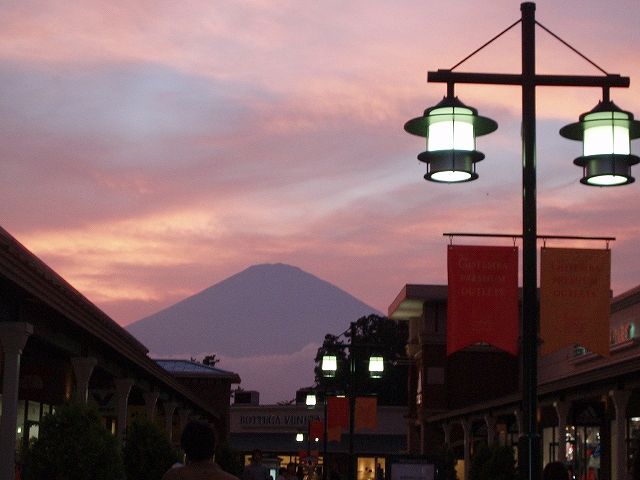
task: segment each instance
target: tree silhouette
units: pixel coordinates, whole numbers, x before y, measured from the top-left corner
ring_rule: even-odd
[[[330,393],[349,393],[354,388],[356,395],[377,395],[379,404],[386,405],[407,405],[407,366],[399,360],[403,358],[408,335],[407,324],[393,322],[387,318],[376,315],[367,315],[353,322],[352,327],[340,335],[326,334],[323,344],[318,350],[315,359],[315,380],[319,390]],[[369,378],[368,361],[371,355],[384,356],[385,368],[382,378]],[[338,367],[335,377],[324,377],[321,367],[322,357],[326,354],[336,355]],[[351,359],[353,357],[354,375],[350,374]]]
[[[221,360],[217,359],[215,354],[210,354],[212,355],[208,355],[203,358],[202,363],[203,364],[210,367],[215,367],[215,365]]]

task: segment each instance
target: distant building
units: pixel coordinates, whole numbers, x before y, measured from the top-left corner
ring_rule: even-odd
[[[446,357],[446,338],[447,287],[439,285],[406,285],[389,308],[389,319],[410,322],[410,335],[406,350],[413,362],[410,373],[410,400],[408,410],[409,425],[407,433],[409,453],[418,454],[431,453],[443,444],[451,447],[461,461],[460,466],[466,466],[478,443],[497,443],[517,448],[517,441],[523,429],[518,359],[484,345],[474,346]],[[538,430],[541,436],[543,463],[558,460],[566,464],[578,479],[595,478],[605,480],[626,478],[632,457],[639,454],[640,424],[640,286],[611,299],[610,357],[600,357],[581,348],[567,348],[539,359],[539,388]],[[461,469],[459,479],[468,478]]]
[[[325,459],[323,439],[308,438],[309,421],[318,420],[324,423],[324,404],[321,400],[315,407],[311,408],[304,405],[304,395],[297,395],[299,401],[295,404],[287,405],[259,405],[255,403],[238,403],[238,397],[242,401],[252,396],[243,397],[236,394],[236,402],[230,407],[230,445],[245,454],[246,459],[254,448],[259,448],[264,452],[267,464],[273,469],[291,462],[298,464],[303,463],[309,456],[323,468],[334,469],[340,473],[342,478],[347,478],[349,461],[348,431],[342,432],[341,442],[327,442],[327,454]],[[377,465],[384,471],[388,457],[406,452],[406,431],[405,407],[377,406],[377,428],[373,430],[363,430],[354,434],[354,451],[357,462],[357,480],[374,480]],[[298,434],[302,434],[302,441],[296,440]]]
[[[231,385],[240,383],[240,378],[238,374],[190,360],[168,359],[155,359],[156,363],[178,380],[182,384],[191,390],[210,405],[218,414],[214,421],[219,440],[223,441],[227,440],[229,429],[229,410],[231,391]]]

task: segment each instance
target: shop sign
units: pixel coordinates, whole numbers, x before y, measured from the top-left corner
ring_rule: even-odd
[[[515,355],[518,348],[519,321],[518,306],[518,251],[516,247],[470,246],[459,246],[449,245],[447,254],[448,276],[447,337],[447,356],[472,344],[484,342]]]
[[[282,426],[290,426],[292,427],[305,426],[313,420],[320,420],[320,415],[296,415],[292,414],[288,415],[266,415],[240,415],[240,425],[244,427],[271,426],[281,427]]]

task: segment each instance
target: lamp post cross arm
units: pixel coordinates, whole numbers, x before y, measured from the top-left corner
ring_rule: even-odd
[[[563,75],[535,74],[533,83],[537,86],[581,87],[624,88],[629,88],[631,78],[617,74],[610,74],[597,76]],[[459,83],[475,84],[498,85],[512,85],[519,86],[523,85],[523,75],[519,74],[485,73],[463,72],[456,72],[445,69],[440,69],[436,71],[428,71],[427,82],[452,84]]]

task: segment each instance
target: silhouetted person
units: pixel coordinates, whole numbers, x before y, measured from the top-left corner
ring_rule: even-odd
[[[185,427],[182,433],[181,440],[181,447],[186,455],[186,465],[174,468],[172,468],[163,475],[162,480],[239,480],[238,478],[222,470],[220,466],[213,461],[215,449],[215,434],[209,425],[203,422],[195,421],[191,421]]]
[[[558,461],[548,463],[543,470],[543,480],[569,480],[569,474],[567,469],[564,464]]]
[[[263,455],[261,450],[256,449],[252,452],[251,463],[245,466],[242,477],[243,480],[272,480],[268,469],[262,462]]]

